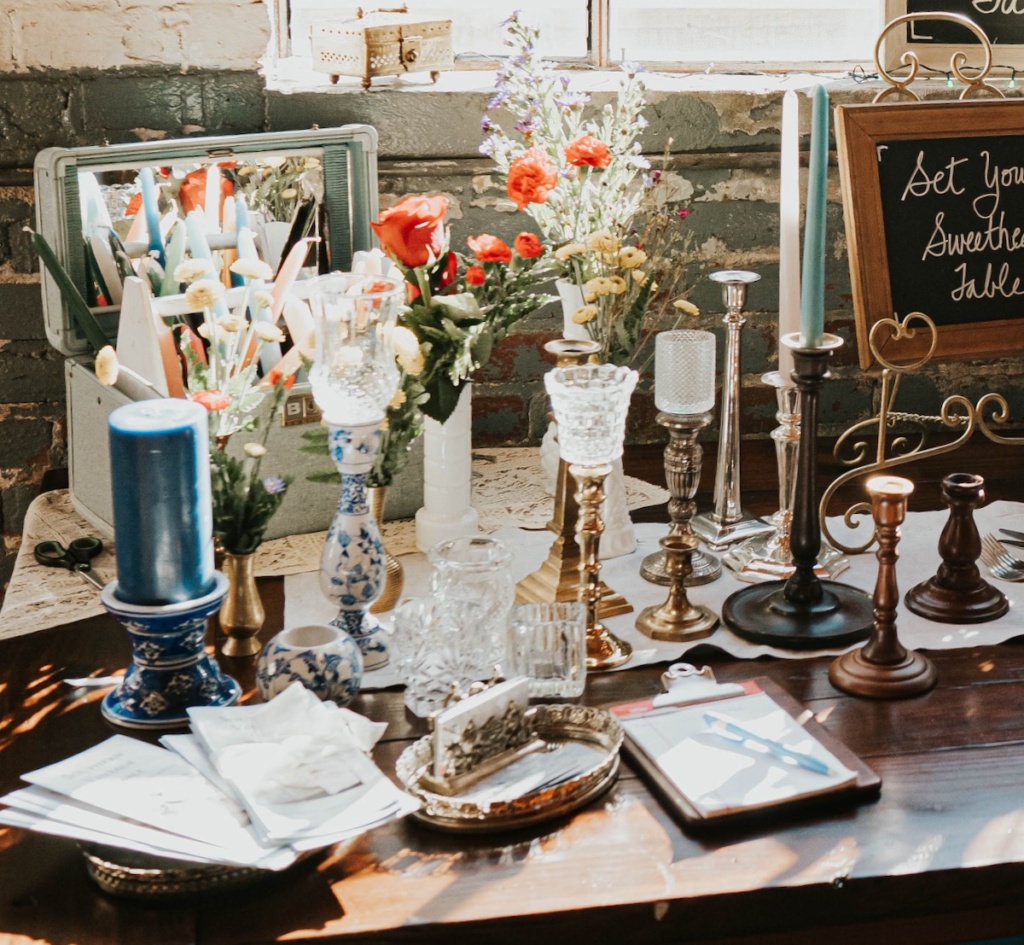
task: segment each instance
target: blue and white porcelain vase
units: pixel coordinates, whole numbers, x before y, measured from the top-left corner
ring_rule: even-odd
[[[264,699],[269,700],[296,682],[315,694],[319,699],[346,706],[358,693],[363,674],[363,658],[358,646],[349,635],[335,626],[319,624],[312,624],[287,629],[276,635],[262,650],[257,661],[256,680],[257,688]]]
[[[369,613],[369,607],[382,593],[386,574],[385,552],[378,525],[369,507],[366,479],[373,466],[379,444],[379,422],[343,427],[328,423],[330,454],[341,475],[341,497],[326,538],[321,558],[320,587],[325,596],[337,606],[339,613],[330,623],[347,633],[358,645],[363,655],[364,669],[371,670],[384,666],[388,660],[387,642],[378,620]]]

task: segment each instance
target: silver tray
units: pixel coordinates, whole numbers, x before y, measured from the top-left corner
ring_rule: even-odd
[[[82,846],[89,875],[104,892],[112,895],[143,898],[172,898],[192,895],[239,886],[273,875],[271,871],[252,867],[197,863],[136,853],[125,849],[91,844]]]
[[[456,795],[446,796],[427,789],[419,779],[430,770],[433,759],[432,739],[427,735],[404,750],[396,763],[396,774],[403,787],[421,801],[421,808],[411,816],[433,827],[451,831],[481,833],[526,827],[565,815],[581,807],[609,788],[617,776],[623,731],[617,720],[605,710],[572,704],[542,704],[530,708],[526,713],[536,734],[551,745],[570,742],[580,742],[598,750],[599,758],[591,768],[576,777],[545,789],[524,794],[514,798],[491,803],[485,807]]]

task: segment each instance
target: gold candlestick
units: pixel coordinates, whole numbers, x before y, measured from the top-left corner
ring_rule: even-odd
[[[632,648],[630,644],[617,638],[600,623],[599,608],[601,597],[599,545],[604,526],[600,511],[604,498],[604,481],[611,471],[611,464],[587,466],[573,464],[569,468],[577,484],[575,498],[579,508],[576,535],[580,550],[578,599],[584,605],[586,616],[587,670],[609,669],[622,665],[631,658]]]
[[[870,637],[862,648],[844,654],[831,664],[828,677],[835,687],[850,694],[878,698],[899,698],[925,693],[935,686],[937,678],[934,666],[927,658],[902,646],[897,636],[896,617],[899,595],[895,573],[900,527],[906,516],[907,500],[913,489],[911,481],[895,476],[880,476],[869,480],[866,486],[872,500],[872,510],[879,547],[877,554],[879,569],[873,598],[874,624]]]
[[[697,539],[692,536],[677,536],[669,535],[660,540],[665,562],[665,570],[671,582],[668,598],[662,605],[645,608],[637,619],[636,626],[639,631],[654,639],[675,642],[685,642],[709,636],[718,625],[718,617],[706,607],[692,604],[688,599],[686,590],[687,580],[691,573],[693,557],[697,550]]]
[[[575,532],[579,512],[568,464],[560,457],[556,482],[553,517],[546,527],[557,536],[550,547],[548,556],[540,567],[519,582],[516,587],[516,603],[544,603],[567,602],[577,600],[579,587],[580,551]],[[555,357],[557,368],[586,364],[592,355],[600,351],[600,344],[591,340],[557,339],[544,344],[544,350]],[[633,606],[622,596],[601,581],[600,588],[599,618],[603,619],[632,612]]]

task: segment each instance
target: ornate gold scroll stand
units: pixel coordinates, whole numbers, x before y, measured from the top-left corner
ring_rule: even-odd
[[[903,375],[920,370],[931,360],[938,338],[936,326],[925,314],[914,311],[901,321],[886,318],[875,323],[868,337],[872,356],[883,366],[878,415],[854,424],[841,435],[834,448],[834,456],[841,465],[855,467],[837,477],[823,492],[819,506],[819,517],[822,533],[833,546],[848,554],[865,553],[877,540],[876,528],[861,544],[845,543],[832,534],[826,519],[826,511],[832,498],[841,487],[858,478],[873,475],[908,463],[954,451],[966,443],[977,429],[994,442],[1009,445],[1024,445],[1024,437],[1008,437],[998,434],[991,425],[1001,426],[1009,420],[1009,406],[1002,394],[986,393],[974,404],[963,395],[951,395],[944,400],[937,416],[911,413],[894,409]],[[916,361],[897,366],[881,355],[880,348],[883,343],[887,351],[902,340],[912,340],[922,330],[930,332],[931,340],[926,354]],[[928,423],[941,425],[950,430],[960,430],[959,435],[950,442],[926,448]],[[843,515],[844,524],[853,532],[861,526],[856,516],[872,513],[871,504],[860,502],[849,507]],[[864,462],[869,453],[871,435],[877,440],[874,462]]]
[[[985,32],[970,19],[962,14],[940,12],[922,12],[906,14],[896,17],[884,26],[877,39],[874,51],[874,62],[880,78],[890,86],[881,91],[872,99],[875,104],[891,96],[920,101],[920,96],[909,87],[918,76],[921,66],[919,58],[913,50],[904,50],[899,61],[910,70],[904,77],[887,71],[882,62],[881,51],[885,37],[894,30],[914,21],[922,20],[933,21],[940,20],[959,24],[976,36],[984,53],[984,61],[981,67],[971,67],[966,71],[968,55],[958,49],[950,57],[950,74],[965,87],[958,98],[965,100],[978,93],[989,93],[1001,98],[1005,97],[1003,92],[987,81],[992,65],[992,46]]]

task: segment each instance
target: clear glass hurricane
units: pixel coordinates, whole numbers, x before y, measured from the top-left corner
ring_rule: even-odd
[[[545,375],[545,384],[558,427],[558,437],[561,456],[568,464],[593,467],[611,463],[622,455],[626,416],[631,396],[638,379],[637,372],[625,367],[606,364],[588,364],[556,368]]]
[[[327,423],[348,426],[381,421],[399,383],[399,372],[391,345],[390,334],[404,297],[405,283],[399,278],[353,273],[336,272],[311,279],[306,287],[315,330],[315,355],[309,378],[313,396]]]

